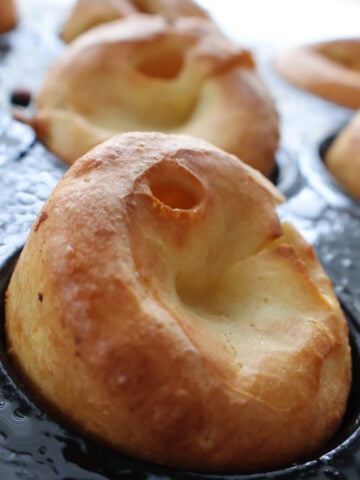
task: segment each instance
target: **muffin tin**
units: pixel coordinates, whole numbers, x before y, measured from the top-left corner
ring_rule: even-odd
[[[351,334],[354,379],[346,416],[341,427],[330,443],[315,456],[280,470],[247,475],[204,474],[174,470],[145,463],[110,450],[76,434],[49,414],[26,388],[6,357],[4,330],[4,297],[7,284],[21,248],[38,211],[66,169],[60,162],[35,140],[31,129],[12,120],[10,114],[10,104],[13,88],[36,88],[48,66],[61,49],[61,43],[52,32],[56,31],[60,11],[55,6],[39,11],[24,19],[18,29],[0,37],[0,72],[2,88],[0,95],[0,361],[0,478],[35,480],[107,480],[124,479],[147,480],[353,480],[360,478],[360,248],[360,204],[349,198],[339,187],[322,162],[322,154],[338,130],[351,116],[351,112],[299,91],[283,82],[270,66],[271,51],[259,51],[261,72],[275,96],[282,119],[282,141],[277,157],[277,170],[273,179],[288,200],[278,209],[282,219],[293,223],[314,246],[320,259],[332,281],[349,323]]]

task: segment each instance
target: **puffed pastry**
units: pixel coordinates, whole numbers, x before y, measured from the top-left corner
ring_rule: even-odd
[[[18,13],[16,4],[15,0],[0,0],[0,33],[6,32],[12,29],[17,25],[18,19]]]
[[[347,107],[356,109],[360,108],[360,38],[326,41],[295,48],[281,54],[277,60],[277,68],[282,75],[295,85],[325,99]]]
[[[267,175],[273,173],[279,137],[278,115],[272,97],[257,73],[251,53],[230,42],[209,20],[191,17],[183,17],[170,20],[164,17],[139,14],[94,28],[70,44],[60,59],[53,65],[38,95],[36,115],[29,121],[22,112],[15,117],[32,125],[39,139],[66,163],[71,164],[91,148],[118,133],[130,131],[161,131],[165,133],[183,133],[202,138],[235,155]]]
[[[329,148],[325,155],[325,162],[328,168],[337,180],[340,186],[355,199],[360,201],[360,110],[353,118],[349,124],[341,131]]]
[[[122,18],[136,13],[159,14],[171,17],[182,16],[191,16],[208,18],[207,12],[199,6],[192,0],[78,0],[70,13],[63,27],[61,34],[62,39],[68,43],[72,41],[79,35],[91,28],[97,25]]]
[[[351,381],[351,367],[347,325],[329,281],[312,249],[291,225],[281,225],[275,209],[283,197],[266,178],[237,159],[202,140],[182,135],[138,132],[118,135],[87,153],[70,168],[43,207],[18,262],[6,295],[6,332],[10,358],[35,391],[59,414],[81,432],[122,451],[144,460],[178,468],[209,472],[249,472],[270,470],[312,457],[330,440],[343,418]]]

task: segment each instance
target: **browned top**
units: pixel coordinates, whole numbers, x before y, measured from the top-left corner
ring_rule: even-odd
[[[8,292],[6,326],[11,355],[36,388],[77,427],[129,453],[151,461],[200,470],[253,471],[279,466],[313,452],[333,434],[344,412],[351,376],[346,324],[328,280],[309,245],[289,225],[281,226],[275,209],[282,197],[266,179],[231,156],[192,137],[145,133],[132,133],[118,136],[93,150],[73,165],[44,206],[19,261]]]
[[[15,0],[1,0],[0,5],[0,33],[10,30],[16,26],[18,19],[18,14]]]
[[[137,14],[93,29],[80,37],[68,47],[50,71],[38,96],[36,116],[30,122],[43,142],[66,162],[70,164],[94,146],[116,134],[128,131],[157,131],[189,134],[204,139],[233,154],[268,175],[273,171],[274,156],[278,143],[278,118],[272,99],[255,71],[251,53],[233,44],[207,19],[183,17],[175,19]]]
[[[335,40],[313,44],[291,50],[283,53],[277,60],[277,66],[281,74],[283,75],[294,84],[326,99],[350,108],[360,108],[360,39],[357,38],[342,40]]]
[[[349,123],[339,134],[326,153],[325,161],[329,169],[339,182],[340,186],[356,200],[360,200],[360,112],[357,112]]]
[[[89,0],[77,0],[67,20],[64,25],[61,35],[65,42],[72,42],[78,35],[99,24],[123,18],[136,13],[159,14],[170,17],[185,16],[190,16],[208,18],[208,14],[192,0]]]

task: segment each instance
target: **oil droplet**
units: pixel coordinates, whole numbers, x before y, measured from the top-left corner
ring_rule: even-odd
[[[346,268],[347,268],[351,267],[352,263],[352,260],[349,258],[345,258],[341,260],[341,265]]]
[[[324,475],[331,480],[346,480],[346,477],[340,472],[334,468],[330,467],[329,467],[324,470]]]
[[[47,448],[44,446],[40,446],[38,450],[41,455],[45,455],[47,452]]]
[[[13,413],[13,416],[14,420],[19,421],[21,422],[26,420],[26,416],[20,411],[22,410],[16,409],[15,409]]]

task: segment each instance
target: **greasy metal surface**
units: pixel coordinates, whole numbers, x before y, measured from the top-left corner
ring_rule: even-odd
[[[352,327],[354,366],[354,388],[344,425],[333,440],[318,457],[280,471],[255,475],[204,475],[173,471],[164,468],[147,465],[101,447],[72,433],[48,416],[26,390],[7,361],[3,346],[0,346],[0,479],[95,480],[128,479],[150,480],[243,479],[262,480],[279,479],[354,480],[360,478],[360,435],[359,430],[360,390],[359,340],[360,318],[360,205],[343,193],[323,166],[319,153],[320,145],[351,117],[351,112],[299,91],[279,79],[271,67],[272,50],[260,45],[257,54],[261,72],[275,96],[282,119],[282,144],[278,156],[278,184],[288,200],[278,209],[282,218],[292,222],[314,246],[339,295]],[[47,67],[63,48],[55,33],[62,12],[54,7],[29,10],[16,31],[0,37],[0,295],[3,302],[4,292],[13,262],[12,256],[24,242],[37,213],[66,168],[41,145],[35,142],[32,130],[11,120],[9,100],[14,87],[36,89]],[[0,321],[3,322],[3,304],[1,302]]]

